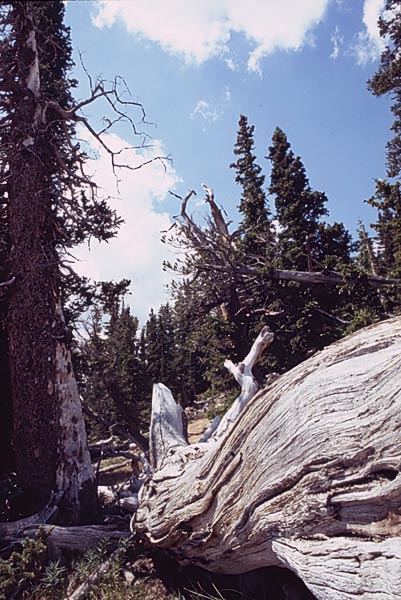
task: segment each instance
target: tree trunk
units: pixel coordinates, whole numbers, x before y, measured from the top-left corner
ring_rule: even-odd
[[[35,24],[31,12],[33,3],[15,3],[16,54],[19,72],[15,75],[25,92],[15,108],[15,127],[9,161],[8,192],[8,224],[11,247],[8,268],[16,279],[10,300],[7,323],[14,420],[14,444],[17,473],[25,490],[32,496],[48,497],[51,489],[65,492],[62,504],[68,520],[76,521],[92,508],[95,501],[94,475],[87,446],[85,429],[78,391],[72,367],[67,331],[60,303],[59,282],[59,259],[57,254],[52,205],[56,191],[54,166],[55,156],[49,153],[48,125],[46,113],[43,109]]]
[[[182,431],[180,411],[166,387],[159,385],[154,388],[151,440],[153,475],[140,491],[135,526],[153,545],[171,549],[180,561],[194,563],[214,572],[235,574],[267,566],[288,567],[301,578],[318,600],[351,600],[358,596],[371,600],[401,598],[401,455],[400,446],[401,410],[401,318],[395,318],[366,328],[330,346],[279,378],[232,413],[233,418],[225,420],[207,442],[188,445]],[[243,365],[229,367],[238,380],[249,375],[248,356]]]

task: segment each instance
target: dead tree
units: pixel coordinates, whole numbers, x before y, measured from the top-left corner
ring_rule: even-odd
[[[242,386],[241,397],[207,442],[188,445],[182,428],[181,410],[166,387],[157,384],[154,390],[150,446],[153,474],[139,492],[139,507],[132,526],[154,546],[171,549],[181,562],[197,564],[213,572],[235,574],[267,566],[287,567],[298,575],[319,600],[349,600],[359,597],[374,600],[401,599],[401,455],[399,446],[401,423],[401,318],[395,318],[371,326],[333,344],[279,378],[266,389],[256,394],[251,369],[261,349],[272,337],[265,329],[242,365],[227,365]]]

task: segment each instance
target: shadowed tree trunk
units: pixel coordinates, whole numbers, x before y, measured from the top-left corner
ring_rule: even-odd
[[[6,127],[2,140],[2,153],[6,153],[7,187],[7,219],[10,248],[7,264],[8,271],[15,279],[9,298],[7,326],[14,421],[14,441],[16,468],[22,485],[31,497],[44,498],[53,490],[63,490],[62,505],[67,519],[75,521],[83,517],[96,502],[94,475],[87,446],[85,430],[79,396],[71,362],[68,334],[61,307],[59,263],[54,204],[59,194],[69,194],[62,188],[58,163],[62,156],[57,153],[57,141],[61,149],[59,120],[47,110],[42,88],[40,62],[50,43],[49,34],[42,26],[38,40],[38,22],[43,18],[47,3],[13,2],[7,14],[14,41],[12,46],[14,59],[12,92],[13,110],[5,119]],[[54,10],[54,27],[61,26],[57,19],[61,14],[60,3],[51,3],[49,15]]]

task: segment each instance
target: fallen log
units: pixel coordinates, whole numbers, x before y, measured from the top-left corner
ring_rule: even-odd
[[[46,537],[61,551],[76,552],[83,552],[91,548],[97,547],[101,541],[106,539],[114,542],[117,544],[120,539],[131,535],[129,530],[122,527],[117,527],[114,525],[88,525],[65,527],[50,525],[40,525],[41,531],[45,533]],[[35,536],[38,530],[38,526],[28,526],[21,533],[21,537],[31,537]]]
[[[170,549],[182,563],[194,563],[216,573],[236,574],[267,566],[288,567],[300,577],[318,600],[350,600],[359,597],[369,600],[401,599],[401,318],[395,318],[369,327],[335,343],[276,380],[245,403],[232,419],[224,419],[206,443],[186,444],[180,411],[168,389],[161,385],[154,386],[150,447],[153,474],[139,492],[139,507],[131,526],[154,546]],[[235,366],[239,373],[246,372],[244,364]]]

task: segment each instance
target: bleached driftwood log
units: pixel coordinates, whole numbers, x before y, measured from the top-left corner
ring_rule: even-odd
[[[234,420],[204,443],[188,445],[183,432],[180,411],[166,387],[155,386],[151,439],[153,475],[140,491],[135,526],[153,545],[171,549],[180,561],[194,563],[214,572],[239,573],[265,566],[284,566],[295,572],[319,600],[349,600],[360,597],[366,600],[401,599],[401,319],[397,318],[364,329],[328,347],[283,376],[252,398]]]

